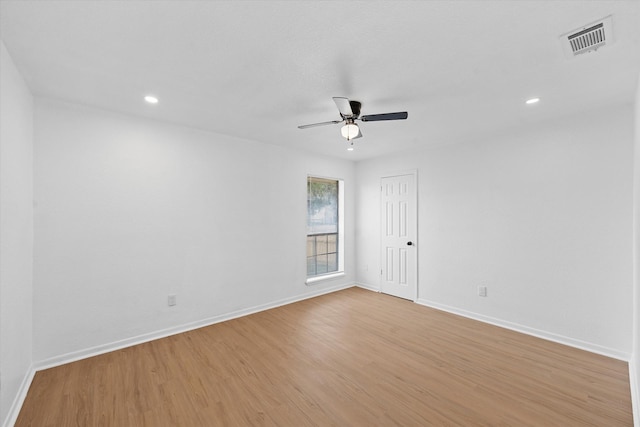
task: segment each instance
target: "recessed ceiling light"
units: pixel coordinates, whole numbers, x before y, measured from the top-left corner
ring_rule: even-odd
[[[353,147],[349,147],[348,146],[347,151],[354,151],[354,148]]]
[[[526,101],[526,104],[534,104],[540,101],[540,98],[531,98]]]
[[[144,100],[148,103],[153,104],[157,104],[159,101],[157,97],[150,95],[148,95],[144,97]]]

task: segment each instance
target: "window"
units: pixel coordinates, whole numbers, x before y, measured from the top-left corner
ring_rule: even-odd
[[[307,263],[307,278],[325,278],[342,272],[343,258],[342,204],[343,182],[339,180],[314,177],[308,177],[307,184],[307,243],[306,247]],[[315,281],[307,279],[307,283]]]

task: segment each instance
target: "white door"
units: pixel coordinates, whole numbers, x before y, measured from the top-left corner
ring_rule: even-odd
[[[381,292],[414,301],[417,299],[417,212],[416,179],[415,174],[383,177],[381,183],[381,284]]]

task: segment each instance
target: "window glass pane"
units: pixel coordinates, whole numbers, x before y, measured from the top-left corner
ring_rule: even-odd
[[[338,230],[338,181],[310,177],[308,180],[308,229],[307,234],[326,233],[336,233]]]
[[[328,272],[328,261],[326,253],[325,255],[317,255],[316,258],[316,274],[323,274]]]
[[[318,235],[314,237],[316,238],[316,254],[326,254],[327,252],[327,235]]]
[[[337,271],[338,269],[338,262],[337,255],[336,253],[332,253],[327,255],[327,268],[328,272]]]
[[[337,252],[337,234],[332,234],[327,236],[327,252],[329,253],[333,253]]]
[[[308,189],[307,236],[306,248],[307,256],[307,276],[311,277],[339,271],[341,262],[339,230],[341,190],[341,182],[337,180],[326,179],[322,178],[308,177]]]

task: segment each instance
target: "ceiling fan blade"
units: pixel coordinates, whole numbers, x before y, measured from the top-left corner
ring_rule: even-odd
[[[348,98],[340,97],[333,97],[333,99],[340,113],[343,117],[349,117],[353,116],[353,112]]]
[[[303,129],[320,126],[328,125],[333,124],[337,124],[343,122],[340,120],[333,120],[335,121],[330,121],[318,123],[303,125],[298,126],[299,129]]]
[[[355,119],[359,117],[360,116],[361,108],[361,102],[352,100],[349,100],[349,102],[353,115],[352,117]]]
[[[378,114],[370,115],[361,116],[360,120],[364,122],[371,121],[399,120],[407,119],[409,113],[405,112],[397,112],[393,113]]]

